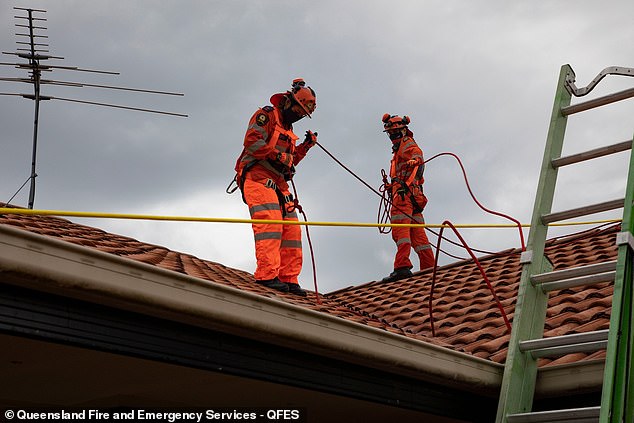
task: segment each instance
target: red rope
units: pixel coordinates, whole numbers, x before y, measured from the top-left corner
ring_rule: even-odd
[[[459,239],[466,250],[467,250],[477,266],[491,293],[503,318],[509,332],[511,332],[511,326],[503,307],[496,294],[494,289],[489,280],[484,270],[479,261],[452,223],[444,220],[443,225],[447,225],[451,228]],[[435,332],[433,316],[433,296],[437,270],[438,254],[435,259],[434,267],[432,277],[432,282],[429,299],[429,307],[430,321],[432,336],[435,336]],[[440,248],[442,237],[439,235],[438,240],[437,248]],[[441,236],[444,229],[444,226],[440,230]]]
[[[491,210],[483,206],[476,198],[471,189],[465,169],[459,157],[453,153],[446,152],[437,154],[423,162],[426,163],[440,156],[449,155],[453,157],[457,160],[462,171],[467,188],[472,198],[479,207],[486,212],[505,218],[517,224],[519,231],[522,251],[525,251],[525,243],[521,223],[517,220],[505,214]],[[346,166],[324,147],[318,142],[315,144],[320,147],[325,153],[354,177],[380,197],[384,198],[384,194],[376,190]],[[380,227],[378,231],[382,231]],[[379,223],[382,223],[379,218]]]
[[[491,210],[483,206],[477,199],[473,193],[464,167],[459,157],[453,153],[446,152],[437,154],[423,162],[426,163],[440,156],[447,155],[454,157],[457,161],[462,171],[464,180],[469,193],[476,204],[483,210],[488,213],[505,218],[515,223],[518,227],[522,252],[525,251],[525,242],[521,223],[516,219],[503,213]],[[501,313],[509,332],[511,331],[511,325],[493,287],[487,277],[478,259],[451,222],[445,221],[442,225],[447,225],[451,227],[461,242],[463,247],[469,254],[476,264],[483,278],[487,284]],[[390,201],[386,199],[386,195],[385,189],[380,189],[382,192],[377,191],[344,165],[319,143],[316,143],[322,150],[346,170],[370,189],[382,198],[377,219],[378,223],[383,223],[386,215],[381,216],[381,205],[388,209],[390,205]],[[434,337],[435,331],[433,323],[433,316],[432,303],[439,253],[440,252],[446,253],[439,248],[442,240],[443,226],[438,235],[432,281],[429,303],[431,330]],[[387,175],[382,171],[383,183],[384,188],[387,180]],[[458,245],[452,241],[446,240],[450,243]],[[379,232],[384,233],[380,227]]]
[[[465,169],[460,159],[456,154],[448,152],[440,153],[424,161],[426,163],[436,158],[444,155],[448,155],[453,157],[457,160],[460,167],[462,171],[465,182],[468,190],[472,198],[477,205],[483,210],[488,213],[502,217],[507,219],[515,223],[519,229],[520,239],[522,251],[525,251],[525,244],[524,237],[521,224],[518,220],[508,215],[498,212],[489,209],[483,206],[477,199],[473,193],[470,186]]]
[[[314,254],[311,237],[309,232],[308,225],[305,225],[305,227],[309,248],[311,259],[316,300],[317,304],[322,304],[318,290],[316,272],[316,268]],[[303,217],[306,222],[308,221],[307,217],[302,208],[297,197],[297,191],[293,180],[291,179],[291,183],[294,193],[293,206],[287,211],[291,212],[297,210],[301,213]]]

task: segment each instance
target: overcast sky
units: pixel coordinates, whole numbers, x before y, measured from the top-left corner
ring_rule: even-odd
[[[226,195],[249,118],[273,93],[285,91],[295,77],[303,77],[318,95],[315,115],[294,125],[298,135],[309,129],[319,132],[319,142],[368,183],[378,189],[381,169],[389,170],[390,142],[382,132],[381,116],[385,113],[410,115],[412,130],[426,157],[452,151],[462,159],[475,195],[485,207],[511,215],[529,224],[558,75],[562,65],[569,63],[577,74],[577,86],[585,86],[606,66],[634,67],[634,2],[628,0],[606,2],[577,0],[385,1],[128,0],[115,2],[75,0],[13,0],[0,5],[0,50],[14,52],[23,38],[15,36],[14,6],[44,9],[50,54],[65,57],[50,64],[121,72],[116,76],[56,70],[43,78],[177,92],[181,97],[88,88],[43,86],[44,95],[149,108],[188,114],[188,119],[51,100],[42,103],[40,112],[35,209],[238,218],[250,217],[238,194]],[[255,268],[253,237],[249,224],[183,223],[70,218],[75,221],[252,272]],[[311,227],[320,291],[325,292],[382,278],[391,272],[395,247],[391,238],[374,228]],[[295,179],[301,204],[310,221],[376,222],[380,199],[316,147],[298,167]],[[0,201],[7,201],[30,176],[34,102],[18,97],[0,96]],[[425,191],[430,201],[424,213],[427,223],[508,223],[481,211],[470,198],[456,160],[443,155],[426,164]],[[628,155],[624,154],[562,171],[554,210],[623,197]],[[571,153],[631,139],[634,129],[634,99],[570,118],[564,152]],[[471,247],[490,252],[520,246],[517,229],[467,229],[460,231]],[[595,97],[634,86],[634,78],[609,76],[590,96]],[[32,93],[32,85],[0,81],[0,93]],[[299,282],[308,289],[314,284],[306,241],[305,265]],[[27,72],[1,65],[1,77],[25,77]],[[11,202],[24,207],[28,204],[28,183]],[[443,242],[444,249],[464,258],[466,253]],[[16,56],[2,55],[0,62],[16,63]],[[441,265],[456,259],[441,255]]]

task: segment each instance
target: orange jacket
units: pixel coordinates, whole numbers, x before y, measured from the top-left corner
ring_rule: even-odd
[[[292,126],[285,128],[282,123],[281,117],[278,109],[271,106],[265,106],[254,113],[250,120],[244,139],[244,148],[236,164],[235,169],[238,175],[238,182],[244,177],[243,172],[247,171],[248,177],[254,180],[263,181],[270,179],[279,187],[283,189],[288,187],[287,182],[294,172],[294,168],[306,155],[308,148],[303,143],[296,146],[297,137],[292,130]]]
[[[410,189],[422,185],[424,181],[423,175],[424,167],[424,163],[422,150],[418,146],[415,141],[410,135],[407,135],[393,145],[393,156],[391,161],[390,174],[391,181],[395,192],[405,186]]]

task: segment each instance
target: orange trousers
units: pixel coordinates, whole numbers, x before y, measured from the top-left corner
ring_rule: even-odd
[[[411,269],[413,266],[409,258],[412,247],[419,258],[420,266],[420,271],[434,266],[435,260],[433,252],[424,228],[416,227],[392,227],[392,237],[397,246],[397,251],[394,262],[394,269],[403,268]],[[406,196],[403,198],[399,195],[394,195],[391,210],[391,222],[408,224],[411,223],[424,223],[424,219],[422,213],[418,213],[414,214],[412,201]],[[415,220],[410,219],[411,215]]]
[[[301,271],[303,259],[301,240],[301,227],[297,225],[286,225],[275,223],[269,224],[252,224],[255,242],[255,252],[257,264],[256,270],[254,275],[256,280],[267,280],[277,278],[283,282],[298,284],[298,277]],[[247,177],[244,182],[243,193],[252,219],[283,220],[298,221],[296,210],[283,215],[281,207],[287,207],[293,203],[281,204],[275,189],[268,187],[261,182],[252,180]],[[289,190],[283,190],[281,194],[290,196]]]

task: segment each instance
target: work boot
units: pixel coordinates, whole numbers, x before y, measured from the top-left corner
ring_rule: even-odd
[[[256,284],[257,283],[266,287],[274,289],[283,292],[288,292],[289,288],[286,283],[282,282],[276,277],[276,278],[264,280],[256,280]]]
[[[293,294],[304,297],[308,295],[307,294],[306,291],[301,288],[299,284],[295,283],[285,283],[288,287],[288,291]]]
[[[410,269],[406,267],[402,267],[404,268],[398,268],[394,270],[391,274],[386,277],[382,279],[382,282],[390,282],[399,280],[407,278],[413,276],[413,275]]]

